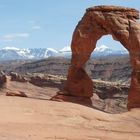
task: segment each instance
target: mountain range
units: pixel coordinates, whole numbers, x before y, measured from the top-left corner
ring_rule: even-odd
[[[68,46],[60,50],[56,50],[52,48],[30,48],[24,49],[12,47],[7,47],[0,49],[0,60],[15,60],[38,59],[42,59],[50,57],[61,57],[70,58],[71,56],[71,48]],[[125,49],[118,50],[112,49],[107,46],[103,45],[100,46],[95,48],[94,52],[91,55],[91,57],[110,56],[108,55],[121,55],[128,54],[127,50]]]

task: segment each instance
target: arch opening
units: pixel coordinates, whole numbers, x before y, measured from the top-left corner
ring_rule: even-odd
[[[93,82],[94,88],[95,91],[93,96],[97,96],[102,100],[94,100],[93,105],[93,106],[96,105],[96,102],[100,102],[101,105],[102,103],[102,107],[105,111],[113,113],[122,112],[127,110],[127,99],[130,86],[131,79],[132,67],[130,61],[129,53],[125,48],[119,41],[115,41],[112,37],[111,35],[104,35],[98,40],[95,48],[91,54],[90,58],[87,63],[86,66],[86,71]]]
[[[116,82],[119,84],[128,84],[130,85],[131,78],[132,68],[130,61],[130,58],[128,50],[118,41],[113,40],[112,36],[110,35],[107,35],[103,36],[98,40],[95,48],[91,54],[90,58],[88,62],[88,63],[92,63],[86,68],[87,72],[92,79],[97,79],[105,81]]]

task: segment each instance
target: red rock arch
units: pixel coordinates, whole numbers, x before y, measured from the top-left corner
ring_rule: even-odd
[[[91,53],[94,51],[97,41],[104,35],[111,34],[114,40],[120,41],[121,44],[129,51],[130,57],[131,62],[133,70],[131,79],[131,83],[129,92],[128,101],[128,109],[136,107],[140,107],[140,25],[137,19],[139,19],[139,13],[137,10],[130,8],[119,7],[113,6],[98,6],[87,9],[85,14],[82,19],[78,24],[74,32],[72,41],[71,45],[72,53],[71,65],[69,69],[67,80],[64,89],[67,93],[68,94],[75,96],[87,97],[91,97],[93,94],[93,84],[91,80],[86,73],[84,67],[85,64],[90,57]]]

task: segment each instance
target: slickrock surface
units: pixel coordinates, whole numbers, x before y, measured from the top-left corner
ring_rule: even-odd
[[[54,84],[54,87],[50,86],[42,87],[34,85],[29,82],[13,81],[11,81],[11,77],[7,76],[7,84],[6,82],[5,87],[0,89],[0,95],[5,96],[5,95],[10,96],[15,96],[26,97],[40,99],[44,100],[45,99],[49,99],[53,96],[58,92],[58,87],[57,89]]]
[[[131,82],[128,99],[128,109],[138,107],[140,107],[140,23],[136,20],[139,19],[139,11],[131,8],[120,7],[116,6],[97,6],[88,9],[82,19],[78,24],[74,32],[72,41],[71,45],[72,51],[72,56],[71,65],[69,69],[67,82],[65,86],[64,90],[68,92],[69,94],[74,96],[91,97],[93,92],[93,85],[91,79],[90,79],[85,71],[85,65],[89,58],[93,50],[95,49],[96,43],[103,35],[108,35],[108,34],[112,35],[115,40],[120,41],[123,46],[129,51],[130,55],[130,59],[132,66],[133,70],[131,78]]]
[[[49,100],[53,100],[71,102],[84,105],[89,106],[96,109],[110,113],[119,113],[126,112],[127,110],[127,99],[129,87],[128,85],[119,85],[118,83],[114,83],[98,80],[94,80],[94,87],[96,91],[91,99],[83,97],[78,97],[66,95],[67,93],[64,94],[64,92],[59,92],[62,87],[63,83],[65,83],[66,79],[65,77],[53,75],[45,75],[37,73],[34,75],[30,74],[30,78],[29,75],[22,75],[16,74],[20,77],[23,77],[24,79],[28,79],[28,81],[24,81],[22,82],[17,79],[13,81],[10,76],[6,76],[7,80],[6,84],[1,88],[0,89],[0,95],[27,97],[29,98],[33,98],[45,100],[45,99]],[[32,78],[34,78],[34,83],[31,82]]]
[[[105,140],[103,139],[110,140],[139,140],[140,136],[140,109],[134,109],[129,112],[124,113],[120,114],[109,114],[80,105],[71,103],[59,102],[50,101],[25,98],[15,97],[11,97],[1,96],[0,99],[0,140]]]

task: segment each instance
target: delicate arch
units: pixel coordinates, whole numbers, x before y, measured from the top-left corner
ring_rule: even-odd
[[[77,26],[74,32],[72,41],[71,45],[72,53],[71,65],[69,69],[67,80],[64,89],[67,93],[74,96],[91,97],[93,94],[93,84],[91,80],[86,73],[84,69],[84,66],[93,51],[94,51],[97,41],[98,40],[104,35],[111,34],[114,40],[120,41],[121,44],[129,51],[130,57],[131,62],[133,70],[131,79],[131,83],[129,92],[128,101],[128,107],[129,109],[135,107],[140,107],[140,24],[136,21],[139,17],[139,13],[138,11],[134,9],[121,7],[111,6],[96,6],[98,7],[93,7],[88,9],[82,19]]]

